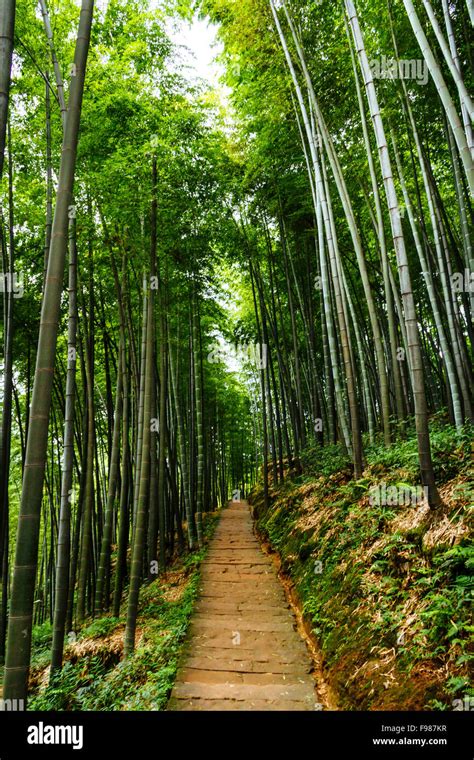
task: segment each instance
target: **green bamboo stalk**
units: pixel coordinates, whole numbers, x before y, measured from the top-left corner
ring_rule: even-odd
[[[74,62],[75,74],[72,78],[68,114],[63,144],[49,259],[43,299],[33,391],[17,537],[17,545],[13,578],[3,696],[7,699],[23,699],[26,703],[31,641],[31,633],[42,497],[47,449],[48,427],[52,394],[52,385],[68,232],[68,220],[73,188],[80,119],[93,10],[93,0],[83,0],[81,10]]]

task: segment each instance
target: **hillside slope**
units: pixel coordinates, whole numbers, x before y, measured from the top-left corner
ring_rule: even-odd
[[[474,551],[470,542],[473,497],[470,435],[461,441],[450,427],[436,423],[433,434],[436,470],[445,507],[432,513],[413,489],[417,481],[416,440],[412,437],[390,449],[371,447],[362,479],[355,481],[341,451],[334,447],[305,452],[303,475],[271,489],[270,507],[265,511],[262,485],[255,488],[251,497],[260,536],[281,556],[282,570],[293,582],[306,619],[322,651],[326,674],[342,709],[373,710],[463,709],[473,692],[469,685],[469,664],[474,658],[469,644],[473,630],[470,613],[473,590]]]

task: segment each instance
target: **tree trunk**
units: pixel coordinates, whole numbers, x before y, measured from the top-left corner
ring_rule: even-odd
[[[76,75],[72,79],[69,101],[69,109],[63,145],[48,267],[43,299],[27,448],[17,536],[17,546],[13,578],[3,698],[26,700],[30,655],[34,589],[38,555],[38,544],[52,388],[52,384],[68,231],[68,212],[72,196],[79,127],[94,0],[83,0],[74,62]]]
[[[193,296],[192,320],[193,336],[193,353],[196,419],[197,454],[196,501],[196,523],[197,537],[199,548],[203,545],[202,519],[203,503],[203,480],[204,458],[204,443],[203,410],[202,380],[199,326],[198,305],[197,295],[195,290]]]
[[[432,52],[426,36],[422,28],[412,0],[403,0],[412,28],[437,90],[452,129],[465,171],[467,180],[472,194],[474,193],[474,176],[473,161],[464,130],[442,74],[441,70]]]
[[[127,612],[124,646],[125,658],[133,653],[135,646],[135,636],[140,587],[142,576],[149,489],[150,461],[151,415],[152,386],[154,378],[153,363],[154,354],[152,337],[153,313],[153,291],[149,289],[147,303],[146,338],[144,384],[144,392],[142,440],[137,509],[135,521]]]
[[[7,130],[9,96],[11,75],[14,35],[16,0],[2,0],[0,7],[0,181],[3,175],[4,158]]]
[[[50,680],[53,680],[55,672],[62,667],[62,662],[68,600],[70,559],[70,531],[73,471],[74,443],[74,414],[76,371],[77,292],[76,277],[77,260],[76,237],[76,220],[71,218],[69,226],[69,286],[68,354],[66,385],[66,399],[64,421],[64,445],[58,542],[57,553],[55,601],[51,658]]]
[[[387,143],[376,92],[353,0],[344,0],[366,88],[368,101],[378,148],[381,169],[390,217],[393,242],[398,264],[400,284],[405,316],[415,408],[415,416],[422,483],[427,487],[429,503],[433,507],[439,507],[441,502],[435,482],[431,453],[427,409],[423,371],[423,364],[415,305],[401,221],[400,213]]]

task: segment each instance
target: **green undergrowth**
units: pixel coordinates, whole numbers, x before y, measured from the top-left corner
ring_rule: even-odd
[[[366,465],[361,480],[353,480],[349,461],[338,447],[308,450],[302,456],[303,474],[270,490],[270,507],[265,511],[261,484],[251,494],[259,532],[281,556],[282,568],[293,580],[307,620],[321,647],[328,679],[343,709],[368,710],[372,709],[429,710],[460,709],[460,701],[474,695],[468,676],[474,658],[472,617],[474,552],[471,541],[474,494],[472,474],[472,429],[459,434],[439,419],[432,420],[433,456],[437,480],[445,506],[431,512],[424,501],[399,505],[377,503],[370,494],[393,485],[402,491],[419,485],[415,435],[409,430],[406,439],[387,448],[379,444],[366,447]]]
[[[107,616],[87,621],[83,628],[74,634],[74,641],[69,641],[65,651],[65,663],[53,685],[49,685],[49,666],[52,631],[50,623],[33,627],[33,652],[30,677],[29,710],[165,710],[175,678],[179,660],[199,586],[200,564],[207,550],[207,540],[204,548],[178,558],[163,576],[141,587],[135,653],[125,660],[123,652],[126,606],[122,609],[120,618]],[[217,514],[206,515],[204,528],[206,539],[210,538],[218,518]]]

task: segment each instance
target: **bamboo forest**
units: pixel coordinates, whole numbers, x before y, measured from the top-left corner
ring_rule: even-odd
[[[473,637],[474,264],[472,195],[474,188],[473,3],[469,0],[0,0],[0,352],[0,712],[55,713],[102,712],[242,711],[394,712],[455,713],[474,710]],[[28,744],[55,743],[52,726],[29,728]]]

